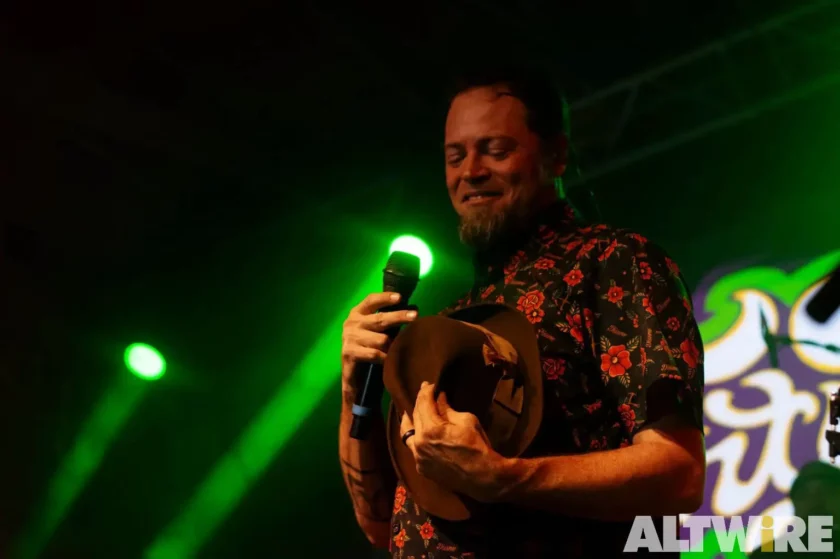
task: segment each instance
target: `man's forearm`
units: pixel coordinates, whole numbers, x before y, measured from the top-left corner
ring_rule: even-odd
[[[341,467],[346,485],[352,500],[357,520],[370,541],[375,545],[386,546],[390,537],[390,522],[396,485],[396,475],[390,461],[385,434],[385,424],[381,416],[375,418],[369,438],[363,442],[350,437],[349,433],[352,422],[352,396],[345,394],[341,414],[339,440],[339,446]]]
[[[701,505],[704,476],[703,467],[681,450],[655,444],[640,444],[619,449],[578,455],[506,460],[502,472],[500,500],[566,515],[610,521],[632,520],[636,516],[660,516],[694,512]]]

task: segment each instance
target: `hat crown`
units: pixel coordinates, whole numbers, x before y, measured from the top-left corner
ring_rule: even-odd
[[[412,454],[402,441],[399,424],[403,412],[411,416],[422,382],[435,384],[436,398],[442,391],[453,410],[471,413],[478,418],[494,450],[507,458],[522,454],[534,438],[541,422],[543,384],[536,329],[521,312],[508,306],[496,304],[480,304],[456,310],[447,316],[438,315],[419,318],[402,330],[389,349],[384,367],[384,381],[392,400],[388,418],[388,446],[397,474],[422,508],[431,514],[451,520],[463,520],[471,515],[463,498],[417,473]]]

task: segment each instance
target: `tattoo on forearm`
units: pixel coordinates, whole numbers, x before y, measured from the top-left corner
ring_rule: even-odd
[[[357,513],[374,521],[388,522],[391,518],[393,493],[393,489],[387,482],[387,475],[385,471],[374,469],[365,470],[358,468],[342,459],[342,463],[345,467],[345,481]],[[384,474],[386,479],[379,479],[371,474]]]
[[[368,475],[376,473],[381,471],[375,468],[367,469],[362,469],[352,464],[346,460],[342,459],[341,460],[342,463],[347,470],[360,475]]]

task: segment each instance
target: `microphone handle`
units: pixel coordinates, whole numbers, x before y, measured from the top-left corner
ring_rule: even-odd
[[[364,374],[364,381],[357,393],[356,400],[352,408],[353,419],[349,435],[356,440],[368,440],[374,418],[379,414],[384,390],[383,369],[382,364],[358,364],[354,375]],[[390,312],[414,307],[399,303],[383,309],[379,312]],[[399,331],[399,327],[395,327],[386,331],[386,335],[393,341]]]
[[[376,410],[367,406],[374,403],[380,404],[384,388],[382,365],[377,364],[365,364],[368,368],[364,378],[364,383],[357,394],[356,403],[352,406],[353,419],[349,435],[356,440],[368,440],[372,424],[372,420],[375,416]]]

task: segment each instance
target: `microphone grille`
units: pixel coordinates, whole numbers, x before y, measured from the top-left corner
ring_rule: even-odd
[[[416,255],[399,251],[393,251],[390,256],[383,271],[384,273],[384,291],[391,291],[400,293],[403,297],[403,301],[407,300],[413,292],[419,280],[420,268],[420,259]]]

